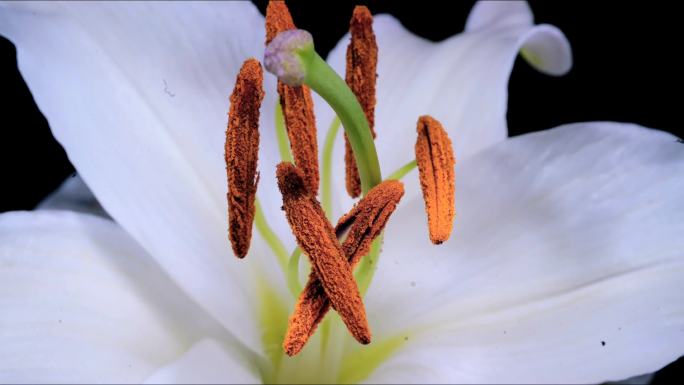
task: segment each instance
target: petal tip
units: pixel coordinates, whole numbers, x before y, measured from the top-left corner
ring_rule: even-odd
[[[571,46],[565,35],[557,27],[550,25],[538,25],[523,37],[520,52],[521,56],[533,67],[542,73],[553,76],[560,76],[564,75],[571,69],[573,61]]]

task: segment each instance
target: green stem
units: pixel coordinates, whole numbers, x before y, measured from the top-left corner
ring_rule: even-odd
[[[371,246],[371,249],[368,255],[364,257],[359,268],[356,275],[356,279],[358,283],[359,290],[362,296],[364,297],[371,283],[377,267],[382,243],[384,237],[384,233],[382,233],[374,240]]]
[[[341,121],[353,150],[361,181],[362,189],[364,195],[373,187],[381,182],[382,178],[378,159],[372,135],[365,114],[356,97],[344,81],[312,48],[300,53],[307,64],[306,75],[304,81],[308,86],[322,96],[333,109]]]
[[[283,243],[282,242],[268,224],[265,217],[260,203],[258,199],[255,200],[255,219],[254,219],[257,230],[276,256],[284,275],[287,270],[288,260],[288,253]]]
[[[301,248],[296,247],[291,256],[289,262],[288,266],[287,281],[288,286],[292,294],[295,299],[299,296],[302,291],[302,287],[299,280],[299,263],[302,252]]]
[[[387,179],[390,180],[400,180],[405,176],[417,166],[416,160],[413,160],[402,166],[393,172]]]
[[[286,131],[284,118],[282,110],[280,103],[276,103],[275,116],[275,126],[277,142],[280,155],[281,161],[294,162],[290,151],[289,143],[289,139]]]
[[[332,221],[332,188],[331,184],[332,170],[332,158],[333,148],[341,122],[337,116],[336,116],[331,123],[324,142],[322,165],[322,170],[321,203],[328,220]]]

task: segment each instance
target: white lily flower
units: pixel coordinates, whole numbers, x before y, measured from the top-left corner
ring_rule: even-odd
[[[7,382],[387,382],[575,383],[617,380],[657,370],[684,353],[684,179],[684,147],[669,134],[632,125],[605,122],[574,124],[506,140],[507,80],[518,51],[543,73],[562,74],[572,65],[569,45],[560,31],[549,25],[535,25],[525,2],[481,2],[471,11],[465,33],[435,44],[411,35],[391,16],[377,16],[374,25],[379,46],[377,126],[380,161],[386,173],[409,160],[417,116],[428,113],[441,120],[453,140],[457,159],[457,218],[452,239],[440,247],[430,245],[415,172],[406,178],[407,194],[388,227],[376,276],[365,300],[374,340],[369,346],[358,346],[335,321],[325,347],[319,332],[297,358],[284,357],[280,345],[293,302],[273,253],[258,235],[245,261],[232,257],[227,238],[226,192],[223,150],[228,94],[243,59],[263,56],[264,19],[250,3],[73,3],[0,3],[0,33],[17,45],[18,65],[39,106],[76,169],[113,220],[59,209],[1,214],[0,218],[0,381]],[[259,195],[269,224],[289,248],[295,244],[283,216],[273,174],[277,151],[274,136],[275,80],[268,75],[262,108]],[[334,178],[337,215],[351,207],[343,186],[342,164]],[[333,117],[320,99],[316,103],[320,131]],[[340,71],[347,38],[331,53],[329,61]],[[334,156],[342,160],[339,137]]]

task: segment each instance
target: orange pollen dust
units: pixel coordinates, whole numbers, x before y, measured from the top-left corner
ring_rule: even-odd
[[[306,86],[289,86],[278,80],[278,93],[294,162],[304,175],[307,187],[313,195],[317,195],[319,184],[318,146],[313,102],[310,89]],[[278,33],[295,28],[294,22],[284,1],[269,1],[266,12],[266,45],[270,42]]]
[[[245,258],[249,248],[252,234],[252,227],[255,211],[255,199],[258,180],[257,169],[259,138],[258,126],[259,122],[259,109],[264,96],[263,85],[263,72],[260,64],[256,59],[252,58],[245,61],[238,75],[233,92],[230,98],[230,107],[224,154],[226,166],[228,185],[228,203],[229,237],[234,254],[239,258]]]
[[[366,116],[373,138],[377,137],[374,128],[374,111],[376,103],[376,75],[378,49],[372,27],[373,17],[366,6],[355,6],[350,24],[351,42],[347,48],[346,57],[346,82],[356,96]],[[361,182],[351,145],[345,133],[345,176],[347,193],[354,199],[361,194]]]
[[[429,234],[431,241],[435,244],[440,244],[448,240],[452,231],[455,212],[455,175],[454,170],[455,160],[451,141],[441,124],[435,119],[429,116],[421,116],[418,121],[417,126],[418,137],[415,146],[415,153],[421,187],[428,219]]]
[[[335,229],[338,238],[343,233],[348,233],[341,247],[348,263],[352,270],[363,256],[368,254],[372,241],[381,233],[404,193],[403,183],[393,180],[388,180],[377,185],[346,214],[339,221]],[[286,353],[291,356],[296,355],[302,349],[330,308],[330,301],[326,294],[322,283],[313,271],[306,285],[299,297],[293,313],[290,318],[283,346]]]

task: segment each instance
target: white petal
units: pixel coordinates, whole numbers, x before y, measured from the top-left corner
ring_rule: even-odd
[[[97,200],[83,180],[78,174],[74,174],[66,179],[58,188],[39,203],[36,208],[40,210],[66,210],[92,214],[100,216],[105,218],[109,218],[109,216]]]
[[[144,251],[115,223],[95,216],[59,211],[42,211],[5,213],[0,216],[0,360],[0,383],[30,382],[71,383],[117,382],[140,382],[160,366],[180,355],[193,340],[215,329],[208,322],[206,328],[200,323],[211,320],[170,281]]]
[[[240,66],[248,56],[262,57],[264,39],[263,18],[251,3],[180,2],[86,2],[65,3],[6,4],[0,15],[0,33],[6,34],[17,46],[19,67],[56,137],[65,148],[71,161],[108,213],[130,233],[194,299],[250,346],[257,345],[258,332],[252,319],[249,300],[253,292],[243,283],[250,278],[244,266],[253,262],[239,262],[232,256],[227,238],[226,181],[223,142],[229,104],[228,96]],[[268,134],[263,134],[261,142],[268,142]]]
[[[400,207],[390,223],[376,277],[366,302],[377,336],[406,332],[410,342],[369,381],[403,381],[514,383],[545,382],[581,383],[617,380],[657,370],[684,353],[684,211],[684,146],[669,134],[632,125],[613,123],[582,123],[515,138],[495,146],[457,165],[457,213],[454,233],[450,241],[439,247],[429,245],[422,202],[417,199]]]
[[[238,383],[243,384],[260,382],[260,380],[248,366],[248,364],[225,349],[215,340],[206,339],[198,342],[179,359],[157,371],[144,382],[150,384],[207,384]]]

